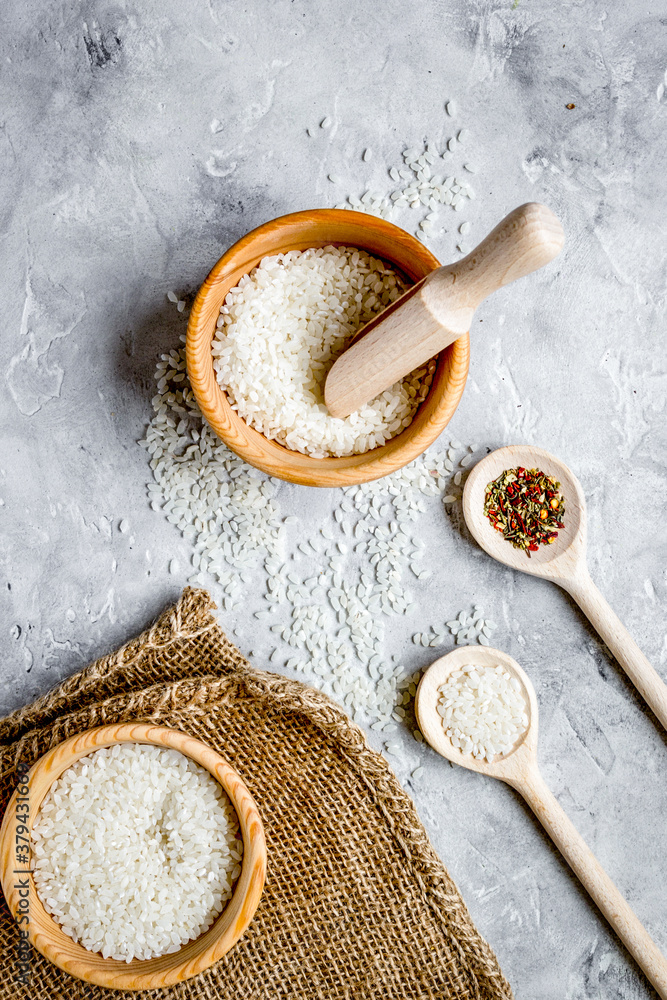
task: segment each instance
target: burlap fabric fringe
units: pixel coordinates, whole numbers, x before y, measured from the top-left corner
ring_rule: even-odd
[[[187,589],[176,606],[166,611],[150,630],[61,684],[43,698],[0,721],[0,807],[3,811],[13,786],[16,762],[32,762],[64,738],[100,723],[145,720],[177,728],[209,742],[241,772],[257,801],[264,820],[268,845],[268,877],[261,903],[245,936],[217,965],[195,979],[166,990],[131,994],[89,986],[64,974],[35,952],[29,989],[12,983],[12,968],[17,952],[17,931],[2,899],[0,918],[0,1000],[79,1000],[128,996],[190,1000],[326,1000],[365,998],[413,1000],[511,998],[511,991],[490,948],[479,935],[452,880],[434,852],[412,804],[382,757],[368,747],[364,735],[328,697],[300,683],[252,668],[228,640],[213,616],[213,604],[206,591]]]

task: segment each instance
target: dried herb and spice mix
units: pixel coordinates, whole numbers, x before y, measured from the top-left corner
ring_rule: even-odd
[[[504,538],[516,547],[524,550],[528,557],[542,544],[551,544],[557,536],[557,529],[562,528],[566,502],[559,490],[560,484],[540,470],[518,467],[506,470],[486,487],[484,512],[495,529],[503,533]]]

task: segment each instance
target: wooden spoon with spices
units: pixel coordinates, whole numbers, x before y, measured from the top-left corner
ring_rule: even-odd
[[[481,547],[496,560],[514,569],[555,582],[569,593],[588,618],[662,725],[667,731],[667,687],[640,649],[590,578],[586,560],[586,511],[584,494],[576,477],[564,463],[544,450],[528,446],[509,446],[494,451],[476,465],[469,474],[463,493],[463,513],[470,532]],[[562,525],[552,543],[539,545],[536,551],[527,552],[514,546],[495,528],[484,512],[487,487],[505,471],[517,468],[537,469],[561,484],[559,490],[565,502]]]
[[[663,1000],[667,1000],[667,961],[615,884],[603,869],[542,778],[537,764],[537,734],[538,712],[536,695],[532,683],[516,661],[501,651],[489,647],[468,646],[458,649],[434,662],[423,675],[415,698],[415,713],[422,733],[433,749],[450,761],[479,773],[503,780],[521,794],[575,874]],[[527,707],[528,727],[509,753],[494,757],[491,761],[465,753],[449,740],[438,709],[439,689],[451,673],[468,665],[486,667],[500,665],[518,681]]]

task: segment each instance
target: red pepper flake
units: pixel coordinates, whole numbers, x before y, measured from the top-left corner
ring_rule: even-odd
[[[517,548],[523,549],[528,557],[543,544],[552,544],[558,535],[554,528],[562,528],[566,502],[559,491],[560,484],[538,469],[527,470],[522,467],[506,470],[486,487],[484,512],[495,529],[503,533],[504,538]]]

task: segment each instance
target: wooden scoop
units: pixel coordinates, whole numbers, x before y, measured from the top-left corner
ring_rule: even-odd
[[[590,578],[586,561],[586,513],[585,500],[580,483],[564,463],[544,450],[528,446],[509,446],[494,451],[474,467],[467,480],[463,495],[463,512],[467,526],[479,545],[492,557],[510,567],[554,582],[566,590],[581,608],[663,726],[667,731],[667,687],[636,644]],[[564,528],[559,530],[557,539],[551,544],[542,546],[528,558],[523,550],[515,548],[492,525],[484,513],[485,488],[504,471],[516,467],[537,468],[560,483],[560,490],[565,500]]]
[[[487,647],[465,646],[433,662],[421,679],[415,701],[415,712],[422,733],[434,750],[452,762],[482,774],[501,779],[517,790],[523,797],[586,890],[663,1000],[667,999],[667,961],[616,886],[606,873],[545,783],[539,771],[537,761],[537,734],[538,712],[535,691],[529,679],[515,660],[500,651]],[[451,672],[469,664],[484,666],[501,665],[519,681],[528,709],[529,727],[509,754],[495,757],[491,762],[465,754],[449,740],[437,709],[440,688]]]
[[[325,403],[333,417],[345,417],[430,359],[468,331],[475,311],[482,301],[495,290],[542,267],[558,255],[563,246],[564,235],[560,222],[547,206],[536,203],[528,203],[515,209],[469,254],[457,263],[438,268],[415,285],[360,331],[349,348],[338,358],[329,371],[324,388]]]

